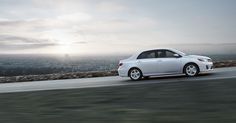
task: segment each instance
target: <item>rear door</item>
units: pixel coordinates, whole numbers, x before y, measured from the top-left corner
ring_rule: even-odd
[[[139,68],[140,68],[143,74],[143,75],[147,75],[154,74],[157,72],[157,57],[156,59],[157,55],[157,52],[154,50],[150,51],[147,51],[142,53],[138,56],[137,60],[138,64],[137,62]]]

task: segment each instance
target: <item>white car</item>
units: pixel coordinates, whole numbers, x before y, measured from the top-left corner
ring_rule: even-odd
[[[211,58],[205,56],[191,55],[187,55],[184,53],[180,51],[173,49],[169,48],[165,48],[163,49],[155,49],[151,50],[143,51],[134,55],[127,59],[123,60],[120,61],[118,70],[119,76],[124,77],[129,77],[133,80],[139,80],[143,78],[144,77],[146,78],[150,76],[170,75],[177,74],[185,74],[188,76],[195,76],[202,72],[207,72],[213,70],[213,63]]]

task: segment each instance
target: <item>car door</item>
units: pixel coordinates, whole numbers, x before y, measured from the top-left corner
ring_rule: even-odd
[[[157,52],[158,58],[157,62],[158,66],[158,73],[161,74],[165,74],[180,73],[182,72],[182,62],[181,57],[176,57],[175,54],[178,54],[174,52],[169,50],[158,50]]]
[[[144,75],[148,75],[155,74],[157,71],[157,61],[156,57],[157,55],[155,50],[151,50],[153,51],[147,51],[142,53],[138,56],[137,61],[138,66],[141,70],[143,74]]]

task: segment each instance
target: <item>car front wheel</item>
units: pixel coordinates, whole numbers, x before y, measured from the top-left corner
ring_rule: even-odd
[[[197,76],[199,72],[199,69],[197,65],[193,64],[190,64],[186,65],[184,69],[184,73],[188,76]]]
[[[132,80],[136,81],[141,79],[142,78],[142,74],[141,70],[137,69],[138,68],[134,68],[130,70],[129,75],[129,76],[131,79]]]

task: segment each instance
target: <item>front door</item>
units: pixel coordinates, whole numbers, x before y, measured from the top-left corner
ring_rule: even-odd
[[[174,56],[175,53],[171,51],[167,50],[160,50],[158,51],[157,52],[158,56],[157,60],[158,64],[158,74],[165,74],[180,73],[182,72],[182,67],[181,67],[182,65],[181,58],[182,57],[178,58]]]

